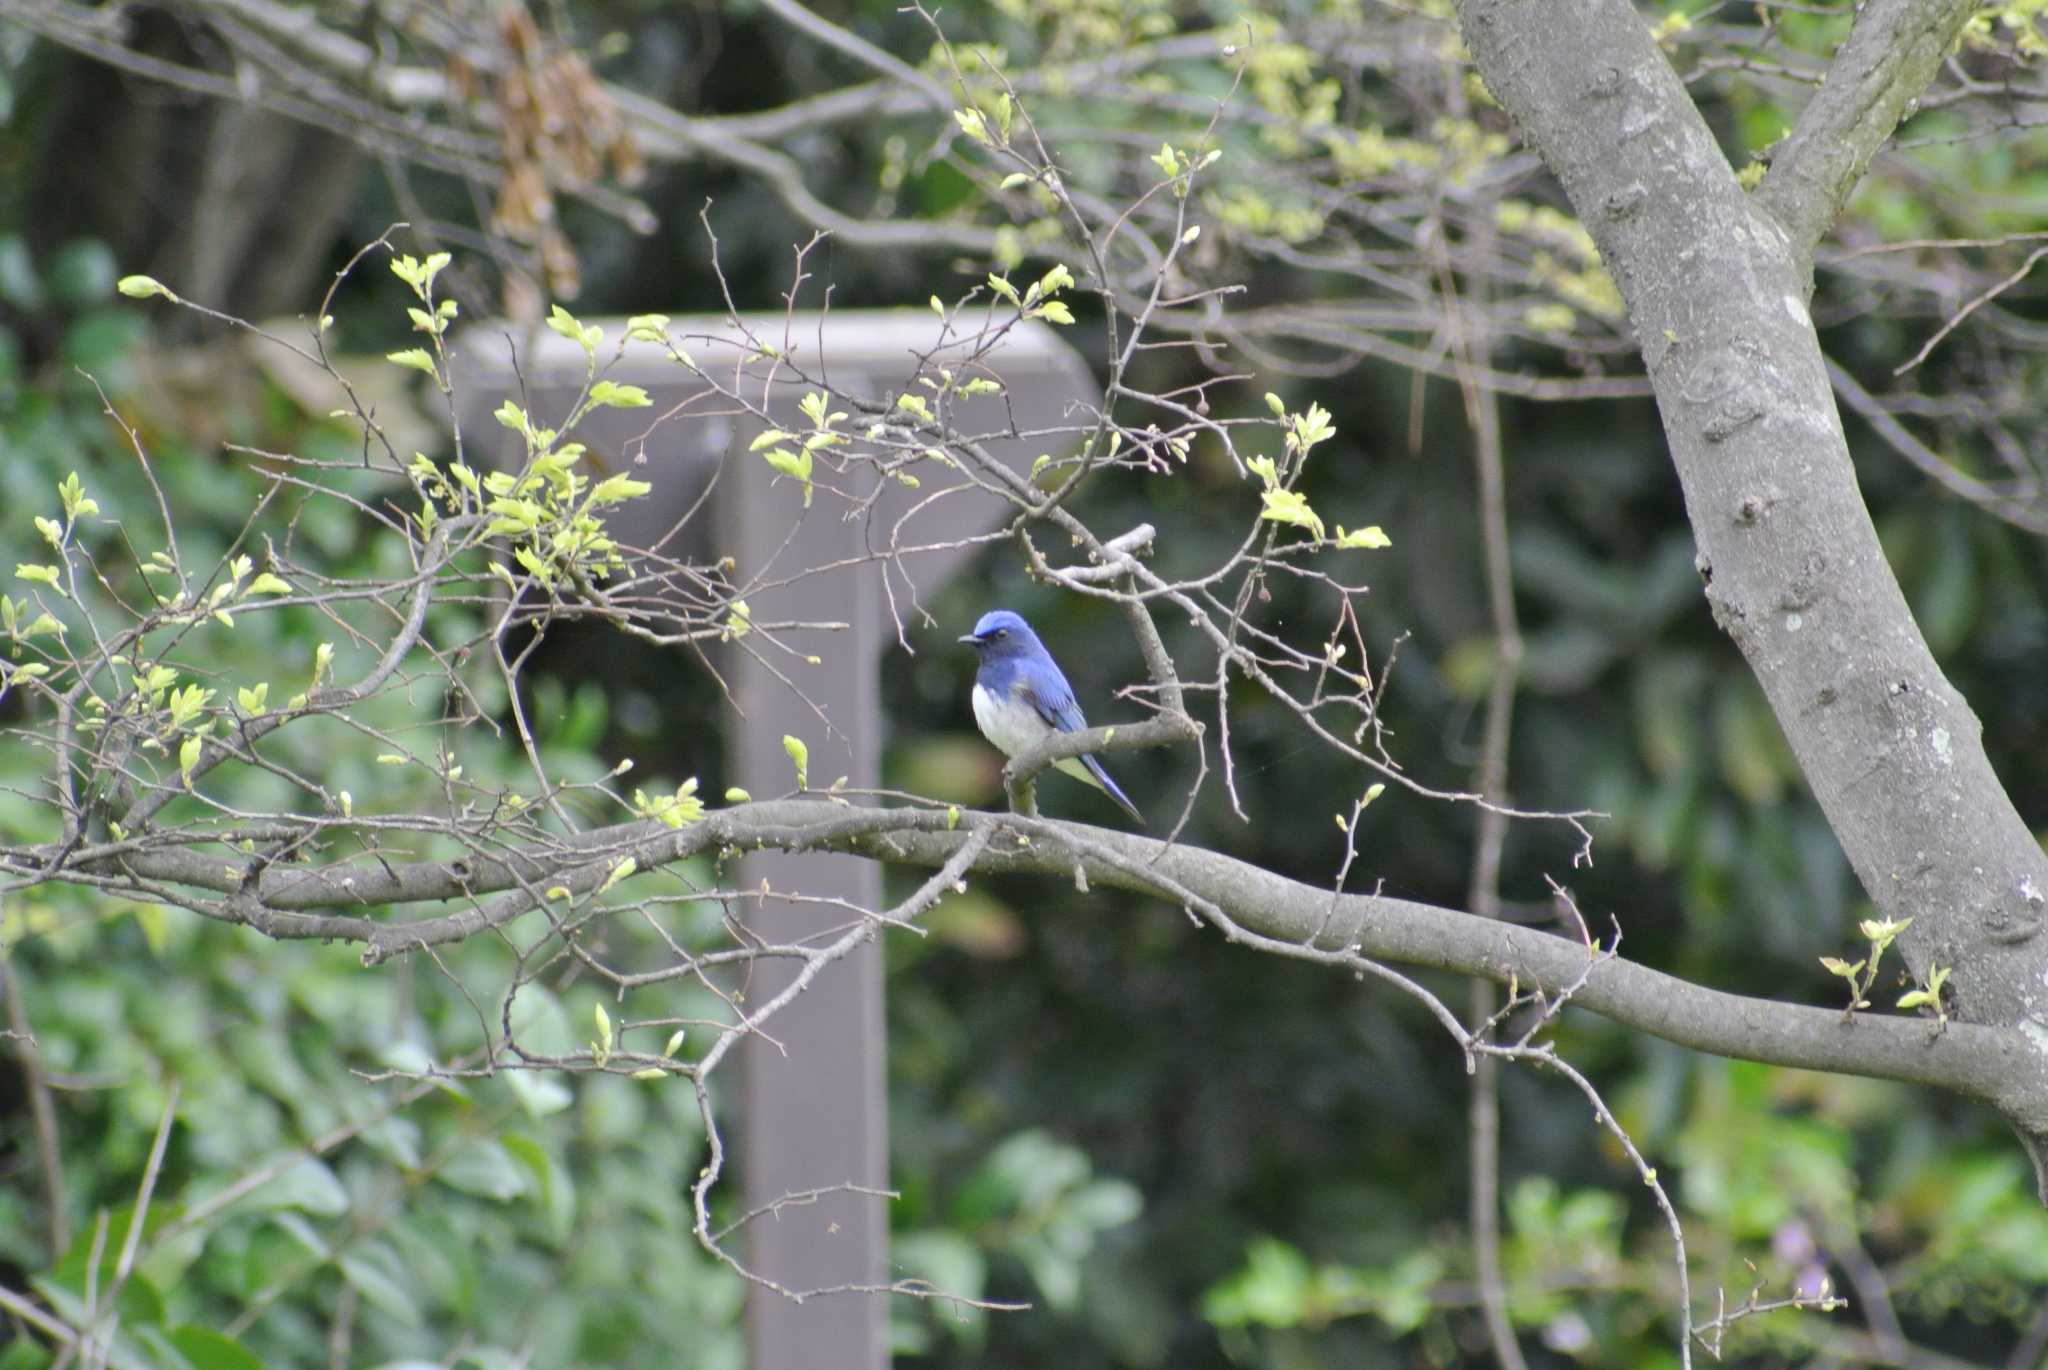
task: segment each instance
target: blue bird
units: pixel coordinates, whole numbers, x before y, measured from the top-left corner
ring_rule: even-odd
[[[1015,757],[1052,732],[1078,732],[1088,727],[1069,683],[1036,634],[1021,616],[1006,609],[985,613],[971,633],[958,639],[975,646],[981,662],[972,693],[973,712],[981,732],[1006,756]],[[1060,759],[1056,768],[1103,791],[1142,825],[1143,816],[1092,755]]]

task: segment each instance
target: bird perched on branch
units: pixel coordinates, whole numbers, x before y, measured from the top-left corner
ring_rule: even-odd
[[[1006,609],[985,613],[971,633],[958,639],[975,646],[981,662],[971,696],[975,718],[984,736],[1008,757],[1017,756],[1053,732],[1073,733],[1088,727],[1069,683],[1036,634],[1021,616]],[[1103,791],[1140,824],[1145,820],[1092,754],[1058,760],[1056,768]]]

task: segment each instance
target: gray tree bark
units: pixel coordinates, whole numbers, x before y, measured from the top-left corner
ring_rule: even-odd
[[[846,852],[885,862],[938,868],[970,841],[987,842],[972,868],[983,873],[1032,873],[1147,893],[1189,909],[1260,950],[1363,969],[1365,957],[1555,991],[1576,983],[1573,1004],[1675,1043],[1722,1056],[1943,1087],[1994,1106],[2030,1136],[2048,1133],[2048,1060],[2027,1035],[2000,1026],[1934,1022],[1894,1015],[1860,1015],[1721,992],[1613,956],[1595,960],[1584,945],[1548,932],[1475,918],[1465,911],[1376,895],[1337,895],[1222,854],[1071,822],[1007,815],[782,800],[737,804],[677,831],[650,819],[576,834],[545,851],[310,871],[276,866],[245,874],[199,851],[163,850],[102,857],[90,846],[75,853],[73,879],[104,873],[109,884],[218,891],[217,905],[183,896],[180,903],[274,937],[356,942],[367,965],[483,933],[532,910],[544,885],[559,884],[576,896],[597,889],[624,858],[646,869],[702,853],[759,850]],[[423,904],[458,900],[457,911],[406,921],[326,910]],[[1123,750],[1124,735],[1104,742],[1098,729],[1060,739],[1104,751]],[[55,850],[34,847],[21,859],[45,864]]]
[[[1462,30],[1487,85],[1558,178],[1622,292],[1649,372],[1699,548],[1698,564],[1716,620],[1743,651],[1863,887],[1887,917],[1915,919],[1900,945],[1915,976],[1950,965],[1957,1017],[2004,1027],[2033,1055],[2048,1053],[2048,940],[2040,936],[2048,901],[2048,860],[2007,797],[1981,746],[1979,721],[1936,663],[1886,562],[1859,490],[1809,311],[1813,249],[1878,149],[1953,47],[1971,0],[1870,0],[1755,195],[1746,194],[1686,90],[1627,0],[1458,0]],[[2022,1126],[2040,1162],[2040,1132]]]

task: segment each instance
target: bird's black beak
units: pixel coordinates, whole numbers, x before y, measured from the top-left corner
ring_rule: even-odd
[[[979,645],[981,640],[977,635],[969,633],[958,638],[958,642]]]

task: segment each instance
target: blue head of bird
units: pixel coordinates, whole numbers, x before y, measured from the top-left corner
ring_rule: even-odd
[[[982,616],[971,633],[963,636],[960,640],[974,645],[983,661],[1013,659],[1037,652],[1042,653],[1043,647],[1033,630],[1020,615],[1008,610],[994,610]]]

